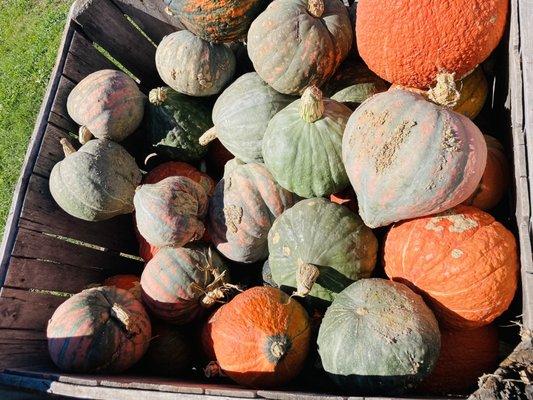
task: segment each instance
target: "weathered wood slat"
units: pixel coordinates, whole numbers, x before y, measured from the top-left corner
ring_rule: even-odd
[[[48,118],[48,122],[61,129],[72,133],[76,134],[79,128],[79,127],[70,117],[66,118],[65,117],[54,112],[50,112]]]
[[[72,90],[75,86],[75,83],[71,81],[67,78],[63,76],[61,76],[55,97],[52,106],[51,111],[76,126],[75,122],[71,119],[67,111],[67,102],[68,96]]]
[[[56,163],[64,158],[64,154],[59,143],[60,139],[65,138],[71,138],[68,132],[49,124],[46,128],[41,146],[34,168],[34,172],[44,177],[49,177],[52,169]]]

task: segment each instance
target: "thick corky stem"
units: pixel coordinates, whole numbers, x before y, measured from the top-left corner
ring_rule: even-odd
[[[437,82],[435,87],[428,90],[428,98],[433,102],[446,107],[452,108],[456,106],[460,98],[460,93],[457,89],[455,79],[455,73],[441,73],[437,75]]]
[[[73,146],[66,138],[62,138],[61,140],[60,138],[60,143],[62,146],[65,156],[68,156],[75,153],[76,151],[76,150]]]
[[[303,119],[308,122],[312,123],[318,120],[323,116],[325,108],[324,107],[323,97],[322,93],[319,88],[313,85],[307,88],[304,92],[301,99],[300,108],[300,114]]]
[[[135,320],[128,311],[124,307],[117,303],[113,303],[110,314],[111,314],[111,317],[119,321],[122,325],[124,329],[129,335],[134,336],[140,333],[136,325]]]
[[[318,268],[315,265],[307,263],[301,263],[298,268],[296,279],[297,285],[297,291],[292,296],[304,297],[309,294],[320,273]]]
[[[169,89],[165,87],[157,87],[159,88],[152,89],[149,93],[149,102],[155,106],[159,106],[163,104],[166,100],[168,96],[168,93]]]
[[[308,0],[308,10],[311,15],[317,18],[321,18],[323,14],[325,9],[325,4],[324,0]]]
[[[93,138],[93,136],[89,129],[85,126],[81,126],[79,130],[79,141],[82,145],[85,144]]]
[[[199,143],[203,146],[205,146],[209,144],[209,143],[217,138],[217,134],[215,128],[216,127],[212,127],[203,134],[199,139]]]
[[[224,293],[223,289],[219,287],[206,293],[204,297],[202,298],[200,302],[202,307],[207,308],[208,308],[212,307],[215,303],[224,298]]]
[[[272,354],[276,359],[280,359],[285,355],[286,349],[285,343],[279,342],[278,343],[277,341],[272,343],[270,350]]]

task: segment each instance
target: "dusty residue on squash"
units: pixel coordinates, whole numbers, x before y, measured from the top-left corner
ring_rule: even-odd
[[[278,243],[280,239],[280,235],[279,232],[275,232],[272,239],[273,243],[273,244],[277,244]]]
[[[398,126],[396,128],[391,138],[384,144],[375,157],[375,168],[377,173],[381,173],[393,163],[397,152],[400,147],[410,134],[412,128],[417,125],[415,121],[404,121]]]
[[[235,234],[238,230],[238,226],[241,222],[243,214],[243,208],[233,205],[229,205],[231,206],[224,207],[223,211],[227,226]]]
[[[464,253],[459,249],[453,249],[451,252],[451,254],[452,258],[457,259],[461,257]]]
[[[426,225],[424,229],[431,230],[437,232],[442,232],[446,227],[440,224],[442,221],[447,221],[452,224],[447,224],[448,231],[454,233],[462,233],[468,230],[478,227],[479,225],[477,221],[473,219],[469,218],[463,214],[457,214],[452,210],[442,213],[438,216],[431,218]]]
[[[283,249],[283,254],[286,256],[290,256],[291,252],[290,248],[286,246],[283,246],[282,251]]]
[[[443,131],[443,136],[442,149],[447,151],[454,152],[460,151],[460,142],[455,133],[450,125],[449,121],[445,121]]]

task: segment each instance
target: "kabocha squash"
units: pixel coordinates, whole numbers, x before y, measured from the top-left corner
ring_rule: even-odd
[[[112,286],[121,289],[128,290],[132,294],[138,299],[140,300],[141,296],[140,283],[140,277],[135,275],[125,274],[123,275],[115,275],[108,278],[104,280],[103,285],[106,286]]]
[[[394,225],[387,235],[384,248],[384,257],[385,271],[389,278],[408,284],[411,288],[424,296],[442,325],[459,329],[470,329],[489,324],[506,310],[513,299],[517,287],[518,271],[517,245],[513,234],[488,214],[474,207],[464,206],[457,207],[435,216],[415,219]]]
[[[347,55],[352,45],[353,35],[348,12],[341,0],[274,0],[266,10],[255,19],[250,28],[247,42],[249,56],[259,76],[277,91],[286,94],[299,94],[310,85],[321,86],[331,76]]]
[[[427,88],[435,83],[438,74],[442,72],[455,73],[457,78],[462,78],[486,59],[498,44],[504,32],[508,7],[508,0],[460,0],[450,3],[431,0],[421,0],[415,7],[409,0],[402,0],[392,3],[386,0],[362,0],[358,2],[356,31],[357,47],[360,55],[371,70],[387,81],[410,87]]]
[[[487,145],[488,153],[486,167],[480,182],[474,193],[464,204],[471,205],[484,210],[489,210],[493,208],[500,202],[506,191],[509,185],[510,173],[510,167],[503,146],[493,137],[488,135],[484,135]]]
[[[209,130],[201,139],[201,143],[205,144],[217,137],[228,150],[236,157],[245,162],[262,162],[262,141],[269,122],[273,116],[292,102],[294,98],[277,92],[264,82],[257,73],[253,72],[241,76],[220,95],[215,104],[213,111],[213,119],[215,127]]]
[[[179,93],[167,87],[152,89],[149,95],[149,105],[147,106],[144,126],[148,143],[157,153],[174,160],[187,161],[193,161],[202,158],[206,153],[207,149],[198,143],[199,138],[212,124],[209,107],[200,99],[196,99]]]
[[[188,30],[205,40],[216,43],[239,41],[244,39],[251,23],[266,6],[270,0],[220,0],[216,1],[208,0],[165,0],[172,14],[178,18]]]
[[[203,187],[189,178],[183,177],[169,177],[158,183],[141,185],[136,191],[134,199],[136,223],[139,232],[149,244],[159,248],[167,246],[182,246],[191,241],[197,240],[201,238],[205,230],[202,220],[206,215],[208,204],[208,197]]]
[[[125,290],[112,287],[99,287],[85,290],[71,297],[58,307],[48,323],[47,330],[48,349],[52,360],[61,370],[69,372],[86,373],[118,373],[126,370],[138,361],[143,355],[148,347],[151,334],[151,326],[150,321],[141,303],[131,294]]]
[[[208,196],[212,196],[215,188],[215,183],[211,177],[189,164],[182,162],[169,161],[159,165],[153,169],[144,177],[143,182],[145,184],[155,184],[169,177],[178,176],[189,178],[198,183],[203,187]]]
[[[136,188],[141,181],[142,175],[134,160],[122,146],[106,139],[97,139],[89,141],[77,151],[66,139],[60,139],[65,155],[65,159],[57,163],[51,171],[49,183],[50,192],[57,204],[66,212],[74,217],[89,221],[96,221],[105,220],[121,214],[127,214],[133,212],[133,198]]]
[[[356,280],[369,277],[376,263],[377,251],[377,241],[371,230],[365,226],[359,217],[343,206],[331,202],[323,198],[315,198],[301,201],[277,218],[268,234],[269,264],[273,280],[281,289],[296,290],[296,295],[309,297],[319,305],[328,305],[337,294]]]
[[[486,144],[480,131],[469,119],[444,107],[428,102],[420,95],[402,90],[394,90],[375,95],[359,107],[352,115],[347,124],[343,138],[342,155],[347,174],[356,193],[361,217],[367,226],[374,228],[397,221],[441,212],[465,201],[474,191],[479,183],[485,167],[487,152]]]
[[[398,283],[376,278],[357,281],[340,293],[326,312],[319,330],[318,343],[322,366],[336,384],[345,391],[371,395],[399,393],[412,388],[426,377],[432,370],[438,358],[440,346],[440,333],[436,319],[423,300],[406,286]]]
[[[302,368],[308,352],[310,337],[310,323],[308,315],[301,305],[278,289],[269,287],[255,287],[237,295],[232,301],[221,307],[208,321],[203,340],[208,339],[223,373],[241,385],[259,388],[277,387],[288,382],[298,374]]]
[[[341,156],[342,138],[346,123],[352,111],[345,106],[332,100],[323,99],[321,91],[312,85],[304,93],[301,99],[294,102],[274,116],[267,126],[262,145],[264,162],[266,166],[280,185],[286,189],[304,198],[326,196],[344,189],[349,183]]]
[[[210,43],[198,37],[186,30],[182,30],[164,37],[157,48],[155,61],[157,70],[161,78],[168,86],[181,93],[193,96],[210,96],[219,93],[235,74],[236,62],[234,54],[227,46]]]
[[[67,103],[67,111],[71,118],[80,125],[80,140],[84,145],[92,136],[102,139],[107,139],[119,142],[123,140],[138,128],[143,118],[145,97],[139,89],[134,80],[121,71],[109,70],[102,70],[90,74],[77,84],[68,96]]]
[[[253,163],[245,164],[235,159],[226,164],[224,178],[218,183],[210,204],[208,228],[210,236],[217,249],[226,257],[232,260],[245,263],[249,263],[266,259],[268,255],[267,235],[275,218],[294,204],[293,195],[278,185],[263,164]]]
[[[144,303],[150,312],[159,319],[178,325],[182,325],[197,319],[206,310],[217,302],[223,299],[228,288],[229,280],[228,272],[219,256],[208,247],[201,245],[191,245],[181,248],[173,248],[169,247],[160,249],[146,265],[141,277],[142,298]]]
[[[334,203],[342,205],[346,207],[350,210],[356,213],[358,212],[357,200],[355,193],[351,187],[347,187],[344,191],[330,195],[330,200]]]
[[[441,330],[441,351],[435,367],[431,374],[424,380],[418,388],[419,393],[426,393],[446,395],[455,394],[469,394],[473,388],[477,387],[478,379],[487,373],[491,373],[496,369],[499,351],[498,332],[495,326],[490,325],[472,330]]]

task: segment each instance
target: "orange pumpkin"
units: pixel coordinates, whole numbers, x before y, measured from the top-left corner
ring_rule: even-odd
[[[387,235],[384,248],[384,257],[385,271],[389,278],[406,284],[424,296],[441,324],[450,327],[462,329],[471,329],[488,324],[505,311],[511,303],[517,287],[518,271],[518,262],[516,241],[512,233],[490,215],[474,207],[460,205],[455,208],[439,214],[407,221],[394,225]]]
[[[415,6],[411,0],[359,0],[357,8],[356,38],[359,53],[371,70],[387,81],[409,87],[428,88],[436,82],[437,75],[442,72],[454,73],[457,78],[465,76],[488,57],[498,44],[504,32],[508,8],[508,0],[456,0],[452,1],[418,0]]]
[[[472,330],[441,330],[441,348],[439,358],[433,371],[418,387],[420,393],[439,394],[465,394],[475,387],[479,378],[484,374],[493,372],[497,366],[499,345],[498,338],[498,330],[492,325]]]
[[[241,293],[214,313],[208,321],[202,336],[205,351],[212,356],[214,354],[223,372],[239,384],[259,388],[279,386],[291,380],[301,371],[308,352],[311,332],[309,318],[303,307],[297,302],[278,289],[270,287],[254,287]]]
[[[463,204],[472,205],[484,210],[488,210],[494,208],[501,200],[509,184],[509,172],[510,168],[502,145],[494,138],[488,135],[484,135],[487,145],[488,152],[487,155],[487,162],[483,176],[474,194]]]
[[[138,299],[142,298],[141,297],[140,284],[140,277],[135,275],[127,274],[122,275],[118,275],[112,276],[104,280],[103,285],[106,286],[113,286],[121,289],[128,290],[132,294]]]

